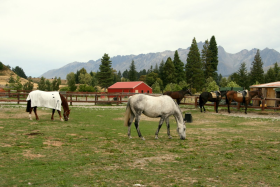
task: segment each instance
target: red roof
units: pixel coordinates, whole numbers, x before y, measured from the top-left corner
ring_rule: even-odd
[[[280,87],[280,81],[276,82],[266,83],[265,84],[253,85],[249,87],[252,88],[260,88],[267,87],[271,87],[275,88],[276,87]]]
[[[134,82],[118,82],[109,87],[108,89],[112,89],[125,88],[134,88],[143,83],[149,87],[149,86],[142,81],[136,81]]]

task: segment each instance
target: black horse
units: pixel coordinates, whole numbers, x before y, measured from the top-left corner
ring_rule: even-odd
[[[202,106],[204,110],[205,113],[205,109],[204,105],[205,105],[207,101],[214,102],[216,102],[216,113],[218,113],[218,107],[220,102],[222,98],[223,97],[225,96],[227,92],[225,91],[220,91],[222,92],[217,91],[213,92],[203,92],[199,97],[199,104],[201,112],[202,112]],[[213,97],[212,93],[216,94],[216,97]]]

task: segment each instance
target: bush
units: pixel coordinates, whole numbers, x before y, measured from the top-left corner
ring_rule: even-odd
[[[79,86],[79,92],[96,92],[96,88],[91,86],[85,85],[87,84],[83,84]]]
[[[60,88],[59,92],[60,91],[69,91],[69,87],[68,86]]]

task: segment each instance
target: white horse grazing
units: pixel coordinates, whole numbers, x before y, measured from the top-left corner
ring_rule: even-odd
[[[140,131],[139,126],[140,117],[142,113],[147,116],[152,118],[156,118],[160,117],[158,128],[155,134],[155,138],[158,139],[158,134],[161,127],[165,119],[167,127],[167,133],[170,139],[171,138],[170,131],[169,116],[174,114],[177,124],[177,131],[181,139],[186,139],[186,128],[181,111],[180,111],[179,107],[173,100],[170,96],[165,95],[157,97],[142,94],[138,94],[133,96],[128,99],[124,122],[125,126],[128,126],[128,137],[131,138],[131,125],[135,117],[135,126],[137,130],[138,135],[141,139],[145,140]]]

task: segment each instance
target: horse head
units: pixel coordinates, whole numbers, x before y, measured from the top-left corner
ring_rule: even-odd
[[[186,138],[186,127],[185,122],[183,119],[183,124],[181,125],[178,124],[177,131],[178,135],[179,133],[180,139],[185,140]]]
[[[264,98],[262,92],[262,90],[260,89],[258,89],[258,97],[262,99]]]
[[[64,110],[63,117],[64,115],[64,120],[67,121],[68,121],[70,113],[70,110],[66,110],[65,112]]]
[[[191,90],[186,87],[185,87],[181,90],[186,94],[190,94],[192,96]]]

